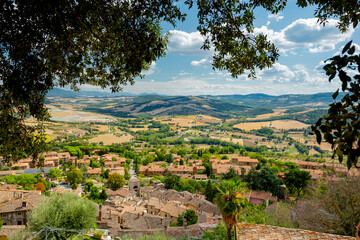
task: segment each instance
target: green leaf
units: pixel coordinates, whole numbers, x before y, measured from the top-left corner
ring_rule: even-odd
[[[342,54],[344,54],[350,47],[352,43],[352,41],[351,41],[349,42],[345,45],[345,46],[342,51]]]
[[[334,100],[336,99],[339,93],[339,89],[337,89],[337,90],[332,96]]]
[[[337,148],[335,152],[339,157],[343,157],[343,151],[339,148]]]
[[[338,156],[339,161],[341,164],[343,160],[343,156]]]
[[[320,144],[321,144],[322,137],[320,131],[318,130],[315,131],[316,139],[317,143]]]
[[[355,51],[355,46],[352,46],[348,51],[348,52],[351,56]]]
[[[352,156],[350,153],[347,157],[347,168],[350,169],[352,165]]]
[[[327,132],[324,136],[325,139],[328,143],[332,144],[333,142],[333,138],[332,134],[328,133]]]
[[[354,30],[356,28],[358,24],[358,20],[356,19],[354,19],[353,26]]]
[[[315,125],[316,126],[320,126],[322,121],[322,118],[319,118]]]

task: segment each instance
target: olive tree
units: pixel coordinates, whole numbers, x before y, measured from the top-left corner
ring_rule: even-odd
[[[66,193],[64,194],[56,194],[49,197],[44,197],[38,205],[30,212],[29,217],[29,224],[31,231],[39,231],[46,226],[58,228],[81,230],[85,230],[89,229],[94,226],[96,219],[97,209],[95,205],[90,201],[84,198],[82,198],[72,193]],[[63,236],[68,233],[62,232]]]

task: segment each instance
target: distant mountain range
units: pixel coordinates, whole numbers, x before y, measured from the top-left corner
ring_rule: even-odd
[[[256,103],[263,105],[264,104],[277,104],[279,103],[284,104],[287,106],[296,104],[300,103],[318,103],[323,102],[327,104],[332,102],[332,93],[301,94],[286,94],[278,96],[274,96],[260,93],[250,94],[242,95],[238,94],[232,95],[200,95],[197,97],[203,98],[207,98],[216,99],[222,101],[233,102],[237,102],[242,101]],[[124,92],[113,93],[109,92],[97,91],[81,91],[77,92],[58,88],[53,88],[47,95],[47,97],[66,97],[73,98],[86,96],[101,97],[105,96],[112,97],[123,97],[121,96],[142,97],[151,96],[151,98],[155,98],[155,96],[164,97],[172,97],[167,95],[142,93],[140,94],[135,94]],[[338,98],[339,98],[345,95],[344,93],[340,92]]]
[[[318,93],[316,94],[289,94],[277,96],[274,96],[263,94],[234,95],[204,96],[209,98],[214,99],[220,100],[233,103],[239,103],[250,106],[255,107],[267,107],[271,108],[280,107],[302,107],[306,106],[311,107],[321,107],[328,106],[332,101],[333,103],[332,93]],[[339,93],[338,99],[343,97],[346,93]]]
[[[95,105],[90,103],[81,110],[113,115],[120,117],[138,116],[143,114],[155,116],[180,115],[188,115],[201,114],[224,118],[229,118],[241,115],[249,117],[255,115],[273,112],[273,108],[281,107],[294,109],[295,113],[306,109],[327,108],[332,101],[332,93],[304,94],[289,94],[278,96],[274,96],[263,94],[233,95],[219,95],[215,96],[211,95],[193,96],[171,96],[142,94],[138,95],[127,93],[115,93],[91,91],[84,91],[76,92],[55,88],[49,92],[48,97],[77,98],[82,97],[97,98],[108,97],[115,98],[110,106],[104,107],[98,103]],[[132,97],[127,101],[116,100],[116,97],[125,97]],[[338,98],[342,97],[345,93],[341,93]]]
[[[72,98],[88,96],[97,97],[102,97],[107,96],[112,97],[131,96],[137,96],[134,94],[123,92],[116,93],[97,91],[81,91],[77,92],[58,88],[53,88],[52,90],[48,92],[47,97],[61,97]]]
[[[245,111],[251,108],[247,106],[217,100],[208,98],[188,96],[173,97],[153,95],[148,95],[135,97],[131,103],[116,105],[112,107],[101,108],[89,106],[82,110],[96,112],[120,117],[135,116],[141,115],[143,114],[155,116],[182,115],[192,115],[203,114],[223,118],[235,116],[231,111]]]

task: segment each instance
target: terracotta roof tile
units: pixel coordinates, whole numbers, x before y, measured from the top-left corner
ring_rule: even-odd
[[[168,213],[171,217],[175,217],[177,218],[178,216],[186,211],[186,207],[178,205],[177,203],[173,201],[169,201],[161,210],[161,212],[163,212]]]
[[[255,224],[245,223],[241,223],[237,225],[238,232],[237,230],[237,240],[254,239],[259,239],[274,240],[280,239],[295,240],[327,240],[340,239],[344,240],[349,239],[355,240],[355,237],[337,235],[317,232],[300,229],[295,229],[279,227],[266,225]]]
[[[172,219],[168,218],[162,217],[145,213],[133,212],[127,212],[123,214],[123,216],[124,222],[121,224],[123,229],[149,230],[147,229],[160,229],[164,227],[169,225]]]
[[[147,204],[148,206],[152,206],[157,209],[161,209],[164,205],[159,199],[155,198],[151,197],[153,198],[150,198]]]
[[[119,189],[115,191],[110,190],[106,190],[107,195],[110,196],[119,196],[124,198],[128,196],[131,191],[127,189],[121,188],[123,189]]]
[[[33,193],[29,192],[31,193],[24,193],[22,198],[14,198],[14,197],[7,202],[1,204],[0,207],[0,213],[8,212],[23,211],[32,209],[35,206],[39,203],[42,197],[39,193]],[[27,205],[23,206],[23,202],[27,203],[25,204]]]

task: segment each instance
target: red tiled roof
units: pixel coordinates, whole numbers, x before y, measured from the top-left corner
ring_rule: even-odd
[[[249,195],[251,195],[248,197],[258,199],[265,200],[271,197],[273,195],[269,192],[258,191],[252,190]]]
[[[186,207],[184,206],[177,206],[176,202],[170,201],[161,209],[161,211],[166,213],[173,217],[177,218],[178,216],[186,211]]]
[[[237,239],[240,240],[257,239],[276,240],[280,239],[295,240],[329,240],[340,239],[344,240],[349,239],[355,240],[355,237],[337,235],[317,232],[300,229],[295,229],[279,227],[266,225],[253,224],[249,223],[239,223],[237,226],[238,229],[237,234]]]
[[[100,174],[101,172],[101,168],[93,168],[95,169],[90,169],[86,172],[89,174]]]

